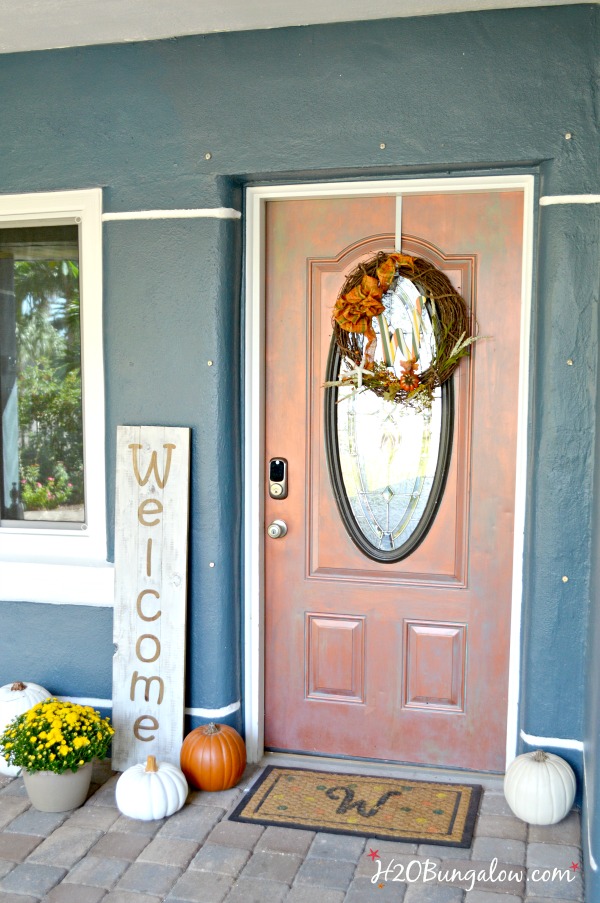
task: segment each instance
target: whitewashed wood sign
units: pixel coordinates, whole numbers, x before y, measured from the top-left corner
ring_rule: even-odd
[[[115,511],[115,597],[113,637],[116,649],[113,661],[113,721],[112,768],[121,771],[154,755],[159,760],[178,765],[183,736],[185,677],[185,647],[190,430],[186,428],[118,426],[117,433],[116,506]]]

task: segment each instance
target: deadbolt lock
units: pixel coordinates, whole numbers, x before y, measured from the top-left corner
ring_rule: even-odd
[[[288,461],[284,458],[272,458],[269,463],[269,494],[272,499],[285,499],[288,494]]]

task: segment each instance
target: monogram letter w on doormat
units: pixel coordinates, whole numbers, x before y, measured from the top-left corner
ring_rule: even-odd
[[[470,847],[482,791],[479,785],[430,782],[269,766],[229,817],[236,821],[356,835],[408,842],[418,842],[461,847]]]

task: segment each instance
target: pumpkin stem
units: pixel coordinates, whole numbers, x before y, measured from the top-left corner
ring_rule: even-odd
[[[205,735],[212,735],[220,732],[221,729],[220,726],[213,722],[211,722],[205,726],[203,731]]]
[[[537,762],[542,762],[546,761],[549,757],[547,753],[543,749],[538,749],[532,754],[532,759]]]
[[[155,756],[151,755],[148,755],[146,764],[145,768],[145,772],[150,772],[155,773],[159,771],[159,770]]]
[[[11,687],[11,691],[21,691],[26,689],[27,685],[20,681],[16,681],[18,682],[13,683]]]

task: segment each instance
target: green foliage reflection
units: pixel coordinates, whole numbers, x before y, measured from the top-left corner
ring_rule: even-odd
[[[15,260],[14,276],[17,345],[19,441],[21,498],[26,510],[55,509],[59,504],[79,504],[83,502],[83,439],[82,430],[79,266],[75,260]]]

